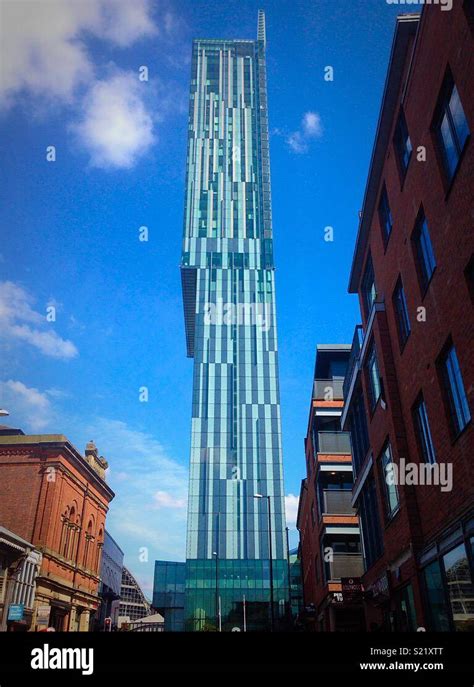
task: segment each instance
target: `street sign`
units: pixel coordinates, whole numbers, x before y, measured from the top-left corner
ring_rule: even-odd
[[[8,612],[8,620],[19,621],[23,619],[24,609],[24,604],[10,604]]]

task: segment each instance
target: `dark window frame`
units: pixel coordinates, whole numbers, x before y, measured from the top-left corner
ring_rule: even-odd
[[[400,349],[402,353],[411,333],[411,326],[406,296],[401,275],[399,275],[392,296],[392,303],[396,324]]]
[[[400,495],[397,483],[390,486],[394,486],[396,495],[396,505],[392,508],[390,504],[390,498],[389,487],[386,481],[386,475],[385,471],[384,458],[388,449],[390,456],[390,462],[394,465],[392,445],[389,438],[387,438],[379,455],[378,461],[380,469],[380,473],[382,482],[382,488],[384,507],[385,522],[388,524],[393,520],[400,510]]]
[[[386,185],[384,182],[380,195],[378,207],[378,213],[383,242],[385,250],[386,250],[393,231],[394,224]]]
[[[373,415],[380,400],[383,399],[383,383],[378,360],[377,352],[375,344],[375,340],[372,336],[371,342],[369,343],[366,363],[365,367],[367,379],[366,378],[369,394],[369,398],[371,415]],[[371,358],[375,358],[375,362],[379,383],[379,392],[377,397],[375,397],[375,391],[373,383],[373,378],[370,370],[371,368]]]
[[[424,297],[427,292],[437,268],[437,264],[428,222],[422,205],[417,216],[411,236],[411,241],[418,280],[422,297]],[[426,235],[428,239],[430,251],[425,252],[423,249],[424,244],[426,244],[426,237],[424,242],[421,240],[424,228],[426,228]],[[431,271],[428,275],[427,265],[430,261],[426,259],[431,251],[432,262],[433,262]]]
[[[398,165],[399,174],[402,187],[413,155],[413,148],[404,110],[400,108],[394,133],[393,140],[393,144]]]
[[[420,455],[425,463],[433,465],[437,462],[435,449],[429,421],[428,411],[423,394],[420,392],[415,401],[411,409],[413,425],[416,439]],[[419,410],[423,406],[424,416],[426,422],[425,427],[419,412]],[[427,435],[429,438],[429,442],[426,442]]]
[[[431,131],[438,160],[446,193],[448,195],[460,168],[462,160],[471,138],[471,130],[457,85],[452,72],[448,64],[445,72],[439,93],[431,125]],[[452,112],[450,107],[454,89],[456,90],[468,132],[466,137],[462,143],[459,139],[459,132],[454,123]],[[457,160],[452,170],[450,167],[450,163],[445,142],[442,133],[442,127],[445,117],[457,156]]]
[[[366,321],[369,319],[373,306],[377,299],[377,290],[375,278],[375,274],[373,264],[371,253],[368,254],[361,282],[361,290],[363,305]],[[375,295],[369,304],[369,295],[372,291],[372,287],[369,292],[368,286],[369,278]]]
[[[459,437],[463,434],[472,423],[472,414],[463,379],[462,372],[456,348],[451,337],[449,337],[436,361],[436,366],[448,424],[450,431],[452,443],[455,443]],[[451,383],[451,376],[446,364],[452,350],[453,351],[459,372],[459,375],[462,386],[463,395],[469,416],[465,420],[463,426],[460,426],[456,403],[456,400]],[[459,387],[456,387],[457,396],[459,394]],[[465,409],[462,408],[463,414]]]

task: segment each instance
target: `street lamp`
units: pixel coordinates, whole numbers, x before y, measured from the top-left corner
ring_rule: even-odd
[[[268,507],[268,516],[269,538],[269,548],[270,570],[270,606],[271,628],[271,632],[275,631],[274,630],[274,601],[273,578],[272,546],[271,514],[271,497],[268,495],[254,494],[254,498],[259,499],[267,498]]]
[[[4,409],[0,409],[0,417],[10,416],[8,411]]]

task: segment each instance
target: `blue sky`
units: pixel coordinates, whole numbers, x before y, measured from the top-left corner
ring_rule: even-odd
[[[192,37],[255,37],[258,8],[266,9],[268,87],[284,459],[289,525],[294,527],[296,500],[304,470],[303,442],[308,416],[316,343],[350,342],[358,316],[357,298],[347,294],[348,276],[397,11],[383,0],[155,1],[3,2],[3,69],[0,102],[3,163],[0,172],[0,333],[1,339],[0,404],[10,411],[9,423],[27,432],[64,433],[81,452],[91,438],[110,463],[109,481],[116,494],[108,516],[108,528],[125,552],[125,561],[151,596],[154,559],[184,559],[187,477],[193,361],[186,359],[179,272],[182,233],[188,86]],[[324,227],[334,227],[334,242],[324,242]],[[140,226],[149,228],[149,242],[138,241]],[[149,389],[149,402],[139,403],[139,387]],[[325,66],[334,67],[334,82],[324,81]],[[46,147],[55,145],[56,161],[46,161]],[[149,81],[138,80],[139,67],[147,66]],[[148,547],[148,562],[139,558],[141,547]],[[50,306],[55,307],[55,321],[45,318]]]

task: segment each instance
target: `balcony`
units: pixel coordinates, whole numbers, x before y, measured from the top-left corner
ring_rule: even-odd
[[[336,400],[343,400],[343,388],[344,380],[341,378],[336,378],[332,379],[315,379],[313,387],[313,400],[329,401]]]
[[[364,573],[364,568],[363,557],[361,553],[334,553],[332,561],[326,564],[327,566],[326,570],[329,574],[328,580],[338,580],[343,577],[361,577]]]
[[[323,490],[323,515],[348,515],[352,516],[356,515],[356,510],[351,506],[352,496],[352,491],[344,490]]]
[[[350,432],[335,432],[323,431],[317,433],[317,440],[316,453],[331,454],[351,454]]]

